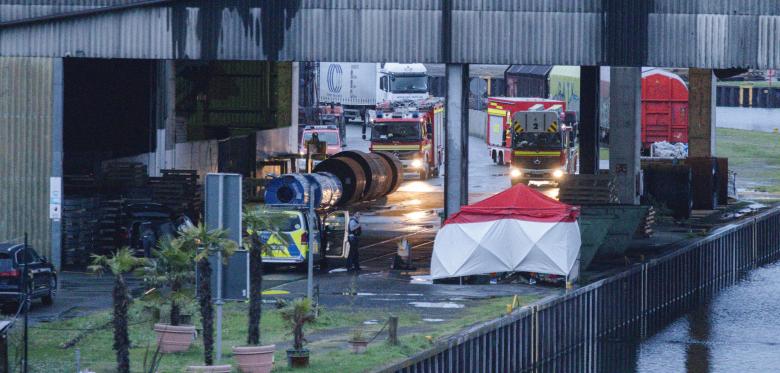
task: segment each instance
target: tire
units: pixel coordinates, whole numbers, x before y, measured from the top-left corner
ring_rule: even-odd
[[[492,154],[492,159],[493,163],[496,163],[497,161],[497,155],[495,151],[493,151]]]
[[[49,292],[46,296],[42,297],[42,303],[47,306],[53,305],[54,301],[55,296],[56,298],[57,288],[57,281],[56,277],[52,277],[49,285],[50,287]]]
[[[499,166],[503,166],[504,165],[504,161],[503,152],[500,152],[498,155],[498,164]]]

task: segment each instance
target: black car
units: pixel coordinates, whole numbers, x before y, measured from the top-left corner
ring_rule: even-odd
[[[24,244],[0,244],[0,302],[18,302],[24,293],[23,288],[22,274],[24,270]],[[41,257],[33,248],[28,246],[27,252],[28,276],[27,286],[32,299],[41,298],[44,305],[51,305],[57,292],[57,274],[54,267],[45,257]]]
[[[176,237],[181,226],[192,222],[185,216],[175,216],[171,209],[163,205],[155,203],[135,203],[126,206],[123,211],[123,226],[119,231],[118,246],[129,246],[139,256],[149,257],[158,240],[164,237]]]

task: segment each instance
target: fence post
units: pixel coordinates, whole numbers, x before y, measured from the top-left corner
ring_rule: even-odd
[[[398,317],[396,316],[392,316],[389,318],[388,335],[388,340],[391,345],[397,345],[398,343],[398,338],[397,334],[398,330]]]

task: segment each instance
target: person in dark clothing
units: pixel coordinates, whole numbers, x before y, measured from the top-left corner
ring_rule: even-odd
[[[350,219],[348,223],[348,232],[349,252],[347,260],[347,271],[360,271],[361,269],[359,259],[358,246],[359,244],[358,239],[362,232],[362,229],[359,222],[359,213],[355,213]]]

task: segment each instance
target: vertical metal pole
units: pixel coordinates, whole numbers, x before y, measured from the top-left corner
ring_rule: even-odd
[[[223,304],[222,295],[222,255],[221,250],[217,250],[217,295],[216,299],[217,313],[216,327],[217,331],[216,346],[216,360],[218,364],[222,356],[222,308]],[[219,206],[223,206],[224,202],[224,177],[220,177],[218,189],[219,193]],[[218,211],[219,218],[218,221],[219,229],[223,229],[223,210],[221,207]]]
[[[468,80],[468,64],[446,64],[447,84],[446,111],[445,144],[445,162],[444,191],[445,199],[444,208],[445,218],[460,211],[461,206],[468,204],[468,117],[467,94],[468,90],[464,88]]]
[[[578,127],[579,145],[580,174],[598,174],[600,169],[599,135],[600,129],[599,122],[600,114],[600,66],[581,66],[581,97],[580,114]]]
[[[80,364],[80,350],[81,349],[77,348],[75,350],[75,361],[76,373],[81,373]]]
[[[309,232],[308,236],[307,269],[307,298],[311,301],[313,301],[313,263],[314,233],[316,225],[316,217],[314,209],[314,189],[313,185],[310,185],[309,194]]]
[[[22,306],[24,313],[24,335],[23,358],[23,373],[28,373],[28,329],[29,313],[30,295],[28,289],[28,257],[29,259],[28,250],[28,235],[25,231],[24,238],[24,249],[23,260],[24,264],[22,278],[22,283],[24,294],[24,298]]]

